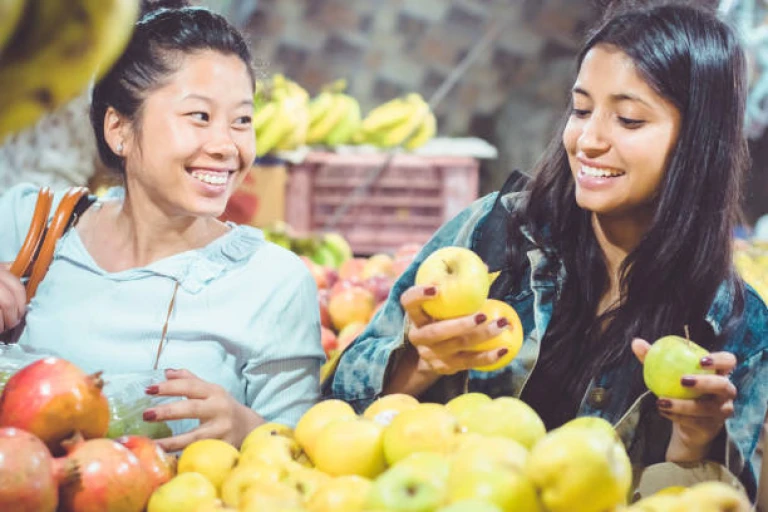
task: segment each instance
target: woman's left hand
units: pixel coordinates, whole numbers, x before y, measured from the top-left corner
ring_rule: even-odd
[[[181,450],[194,441],[211,438],[224,440],[238,447],[249,432],[264,421],[255,411],[240,403],[221,386],[203,380],[187,370],[169,370],[165,371],[167,380],[147,388],[146,393],[150,395],[186,397],[186,399],[153,407],[144,411],[144,421],[165,421],[187,419],[198,419],[200,423],[199,427],[180,435],[157,440],[164,450],[171,452]]]
[[[658,397],[657,404],[659,414],[673,423],[671,440],[667,450],[666,460],[672,462],[681,462],[698,461],[705,459],[710,450],[712,442],[723,429],[726,419],[734,414],[734,400],[738,391],[728,377],[737,364],[736,356],[727,352],[712,352],[699,361],[702,368],[716,370],[716,375],[691,375],[682,377],[680,384],[703,393],[700,397],[692,400]],[[632,341],[632,349],[638,359],[643,362],[650,346],[647,341],[637,338]]]

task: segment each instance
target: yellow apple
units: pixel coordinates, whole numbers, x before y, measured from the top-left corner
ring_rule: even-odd
[[[294,431],[294,435],[299,444],[309,456],[312,460],[315,441],[320,431],[328,424],[332,421],[342,418],[356,418],[357,415],[352,407],[347,403],[341,400],[334,399],[320,401],[311,407],[299,420]]]
[[[701,396],[701,392],[681,385],[681,378],[686,375],[715,374],[715,370],[703,369],[700,365],[701,358],[708,355],[708,351],[690,340],[679,336],[669,335],[655,341],[647,353],[643,365],[643,374],[646,385],[654,394],[660,397],[683,399],[693,399]]]
[[[319,488],[332,478],[332,477],[315,468],[310,468],[299,465],[292,465],[284,478],[282,482],[292,487],[298,491],[302,497],[302,504],[310,499]]]
[[[492,471],[506,469],[522,470],[526,465],[528,458],[528,450],[518,442],[505,437],[466,434],[462,436],[460,443],[453,455],[452,462],[451,482],[461,478],[461,475],[471,472]]]
[[[247,488],[241,497],[239,512],[265,512],[268,510],[287,510],[300,509],[303,502],[303,498],[300,492],[290,485],[282,482],[259,482]]]
[[[188,512],[195,509],[201,503],[213,501],[217,498],[217,489],[206,477],[201,474],[193,472],[186,472],[177,475],[154,491],[149,500],[147,507],[147,512]]]
[[[513,510],[517,512],[544,512],[538,497],[536,488],[530,480],[521,470],[499,469],[495,471],[465,472],[461,473],[460,478],[452,479],[448,485],[448,503],[474,499],[492,503],[502,510]]]
[[[423,310],[431,317],[435,319],[446,319],[469,315],[478,312],[488,297],[490,285],[487,265],[471,249],[460,247],[444,247],[431,254],[420,264],[415,277],[415,284],[419,286],[435,285],[439,291],[435,297],[426,301],[422,305]]]
[[[371,318],[376,306],[374,295],[368,290],[359,286],[354,286],[346,288],[341,288],[338,292],[332,293],[329,300],[328,309],[333,325],[338,332],[353,323],[367,323]]]
[[[402,393],[396,393],[381,397],[369,405],[363,413],[363,417],[377,422],[385,426],[390,424],[392,419],[398,414],[403,411],[415,408],[420,403],[417,399],[410,395]]]
[[[361,274],[361,278],[364,280],[374,276],[381,275],[391,277],[395,277],[394,265],[394,261],[392,257],[384,253],[378,253],[369,257],[363,267]]]
[[[431,512],[445,502],[447,494],[447,477],[449,462],[447,456],[437,453],[421,452],[412,454],[391,467],[375,480],[367,499],[365,510],[395,512]]]
[[[343,351],[348,346],[364,331],[368,324],[363,322],[358,322],[356,321],[348,324],[343,328],[339,332],[336,339],[336,351]]]
[[[463,427],[466,431],[488,436],[499,436],[511,438],[530,450],[546,433],[545,425],[538,415],[531,407],[521,400],[511,397],[499,397],[489,402],[480,404],[472,410],[472,414],[467,414],[462,417]]]
[[[244,465],[239,465],[234,468],[223,481],[221,488],[221,499],[228,505],[235,507],[239,507],[242,496],[248,488],[260,482],[280,482],[288,472],[282,465],[250,463]]]
[[[247,447],[255,439],[262,436],[280,436],[294,439],[293,430],[290,426],[272,422],[268,422],[261,425],[252,430],[244,439],[240,448],[241,453],[246,451]]]
[[[567,422],[560,427],[560,429],[577,427],[582,428],[594,429],[605,434],[615,440],[621,442],[616,431],[610,422],[600,417],[594,416],[582,416],[573,419]]]
[[[203,502],[198,505],[194,510],[194,512],[214,512],[231,511],[236,510],[226,506],[222,501],[217,499]]]
[[[252,439],[247,448],[240,456],[238,465],[243,466],[255,464],[264,465],[286,466],[286,464],[295,462],[301,454],[301,448],[295,440],[286,437],[278,436],[260,436]]]
[[[482,404],[491,402],[492,399],[487,395],[479,392],[472,392],[459,395],[453,398],[444,405],[457,419],[463,428],[465,416],[473,414],[476,407]]]
[[[386,461],[384,456],[383,439],[384,427],[375,421],[364,418],[360,418],[349,421],[338,421],[330,423],[318,433],[312,459],[316,468],[333,476],[354,475],[370,478],[374,478],[384,471],[386,467]]]
[[[444,406],[431,403],[424,403],[398,414],[384,431],[384,452],[387,461],[391,466],[414,452],[426,452],[449,453],[454,450],[461,430],[457,420]]]
[[[372,485],[371,480],[355,475],[348,475],[334,478],[322,484],[306,503],[306,509],[310,512],[362,512]]]
[[[435,512],[504,512],[494,504],[487,501],[476,499],[467,499],[454,502],[439,508]]]
[[[204,439],[193,442],[184,449],[178,461],[177,468],[177,473],[195,472],[203,475],[210,481],[219,492],[223,481],[238,461],[240,454],[236,448],[227,442],[217,439]]]
[[[536,444],[530,454],[526,473],[537,488],[544,506],[551,512],[602,512],[625,503],[632,484],[632,466],[623,445],[599,429],[571,427],[554,430]]]
[[[489,372],[505,367],[520,351],[523,341],[523,328],[517,312],[506,302],[488,298],[480,310],[487,316],[486,323],[495,322],[500,318],[506,318],[509,324],[502,332],[493,338],[473,346],[471,350],[475,352],[482,352],[506,348],[508,352],[493,364],[475,367],[474,370]]]
[[[743,492],[724,482],[714,481],[708,481],[699,483],[689,488],[686,492],[681,495],[681,500],[686,507],[686,510],[694,510],[702,512],[750,512],[752,509],[749,499]]]

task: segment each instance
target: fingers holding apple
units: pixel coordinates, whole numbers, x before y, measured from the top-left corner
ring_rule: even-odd
[[[423,326],[433,320],[423,311],[422,304],[435,297],[439,292],[438,288],[433,285],[420,286],[416,285],[409,288],[401,295],[400,302],[404,310],[412,325],[419,326]]]

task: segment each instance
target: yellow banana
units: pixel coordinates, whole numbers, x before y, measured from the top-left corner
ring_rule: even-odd
[[[307,144],[313,144],[322,143],[328,135],[338,124],[345,116],[347,112],[348,104],[344,97],[346,95],[338,94],[334,94],[332,99],[333,103],[331,107],[325,115],[313,125],[309,129],[306,139]]]
[[[305,143],[309,125],[309,114],[306,101],[300,96],[295,96],[290,100],[288,117],[291,119],[292,129],[275,145],[275,149],[286,151],[295,149],[301,146]]]
[[[413,136],[406,141],[403,145],[405,148],[411,151],[417,149],[425,144],[435,136],[437,128],[437,123],[436,118],[433,112],[429,111],[425,118],[421,123]]]
[[[427,104],[420,98],[409,98],[408,102],[411,107],[410,115],[398,124],[382,129],[378,135],[371,141],[385,148],[400,146],[409,138],[414,136],[418,128],[429,112],[429,108]]]
[[[67,3],[56,0],[29,0],[31,4],[30,15],[39,17],[42,23],[47,23],[49,11],[64,4],[66,8],[44,41],[31,54],[26,51],[32,44],[25,35],[14,39],[13,46],[4,54],[0,67],[0,111],[0,141],[12,133],[33,124],[42,115],[62,105],[84,91],[90,81],[103,75],[121,54],[131,35],[139,12],[139,0],[75,0]],[[34,17],[31,26],[36,26]]]
[[[263,129],[257,132],[256,138],[257,156],[262,156],[268,153],[274,149],[277,143],[281,140],[290,132],[293,127],[291,120],[289,104],[286,103],[287,99],[277,100],[277,112],[263,128]]]
[[[324,139],[324,143],[329,146],[335,146],[345,144],[349,142],[354,134],[358,131],[361,121],[361,112],[359,104],[357,100],[349,95],[339,94],[340,98],[346,103],[346,111],[344,116],[328,134]]]
[[[2,0],[0,3],[0,57],[2,54],[2,50],[15,34],[21,20],[26,2],[26,0]]]
[[[257,135],[261,132],[264,128],[278,112],[278,106],[276,102],[268,102],[255,110],[252,124]]]
[[[333,99],[334,95],[333,93],[324,90],[309,102],[310,127],[315,124],[326,115],[334,103]]]
[[[413,112],[413,103],[418,100],[424,101],[419,94],[413,93],[403,98],[396,98],[385,103],[371,110],[362,122],[361,131],[371,134],[385,130],[410,118]]]

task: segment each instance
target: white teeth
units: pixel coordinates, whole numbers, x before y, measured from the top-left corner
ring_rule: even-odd
[[[588,166],[582,164],[581,169],[581,173],[588,176],[595,177],[615,177],[620,176],[624,174],[623,172],[613,172],[606,169],[596,168]]]
[[[222,185],[226,184],[229,172],[221,172],[199,171],[191,171],[191,175],[195,178],[205,183],[215,185]]]

